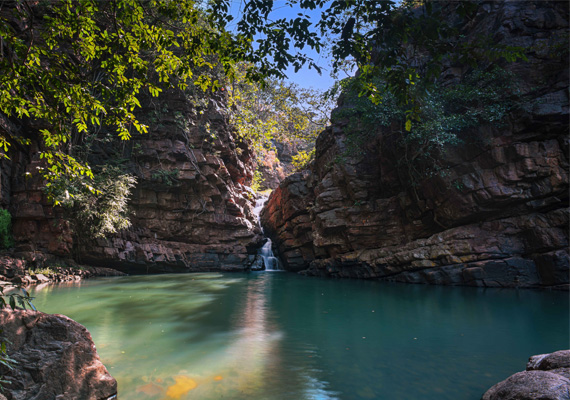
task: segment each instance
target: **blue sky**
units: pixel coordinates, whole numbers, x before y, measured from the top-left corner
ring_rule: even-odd
[[[293,68],[288,69],[286,73],[290,81],[297,83],[301,87],[325,90],[332,86],[334,81],[330,76],[330,59],[325,52],[320,54],[306,47],[302,51],[313,59],[323,70],[321,76],[313,69],[310,70],[306,67],[295,73]],[[296,18],[298,13],[302,11],[303,13],[308,15],[316,23],[320,16],[322,10],[319,9],[311,11],[288,7],[286,0],[275,0],[274,12],[270,16],[270,18]],[[234,17],[234,21],[230,23],[229,28],[236,25],[241,16],[240,11],[244,6],[246,0],[231,0],[231,13]]]

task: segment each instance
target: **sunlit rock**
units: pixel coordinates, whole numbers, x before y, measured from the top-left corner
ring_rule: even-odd
[[[0,326],[2,330],[2,339],[6,341],[8,355],[17,362],[14,369],[0,368],[0,376],[11,383],[3,385],[10,400],[38,400],[71,399],[100,400],[114,398],[117,392],[117,381],[110,375],[100,360],[90,335],[85,327],[63,315],[52,315],[31,311],[1,309],[0,314]]]

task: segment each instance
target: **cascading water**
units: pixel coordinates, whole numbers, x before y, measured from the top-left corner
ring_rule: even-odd
[[[281,270],[278,258],[274,256],[272,249],[272,240],[266,237],[266,241],[264,245],[259,249],[258,254],[261,258],[266,271],[276,271]],[[254,214],[257,218],[263,233],[263,229],[260,222],[260,214],[266,201],[267,201],[267,197],[262,197],[258,199],[257,198],[255,207],[253,211]]]
[[[259,254],[262,258],[265,266],[265,270],[270,271],[279,270],[279,263],[278,259],[274,255],[272,249],[272,241],[268,238],[266,243],[262,247],[259,251]]]

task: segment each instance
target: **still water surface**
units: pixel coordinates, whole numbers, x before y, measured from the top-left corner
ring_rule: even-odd
[[[483,392],[493,384],[522,369],[530,355],[569,348],[569,299],[567,293],[524,290],[461,288],[308,278],[287,273],[261,273],[244,274],[196,274],[139,276],[98,279],[70,285],[48,285],[35,291],[35,306],[44,312],[65,314],[86,326],[91,333],[103,362],[118,381],[120,400],[170,399],[303,400],[351,399],[430,400],[455,399],[478,400]]]

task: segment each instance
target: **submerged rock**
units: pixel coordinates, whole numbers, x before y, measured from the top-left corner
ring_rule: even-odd
[[[53,315],[32,311],[1,309],[0,314],[0,325],[2,329],[2,339],[8,343],[7,349],[8,355],[18,363],[13,370],[0,367],[0,376],[11,382],[4,385],[7,400],[58,400],[71,399],[94,400],[113,399],[117,393],[117,382],[109,373],[100,360],[90,334],[85,327],[63,315]]]
[[[564,350],[549,354],[537,355],[530,358],[525,371],[514,374],[505,380],[493,386],[483,395],[482,400],[534,400],[538,399],[547,400],[570,400],[570,350]]]

